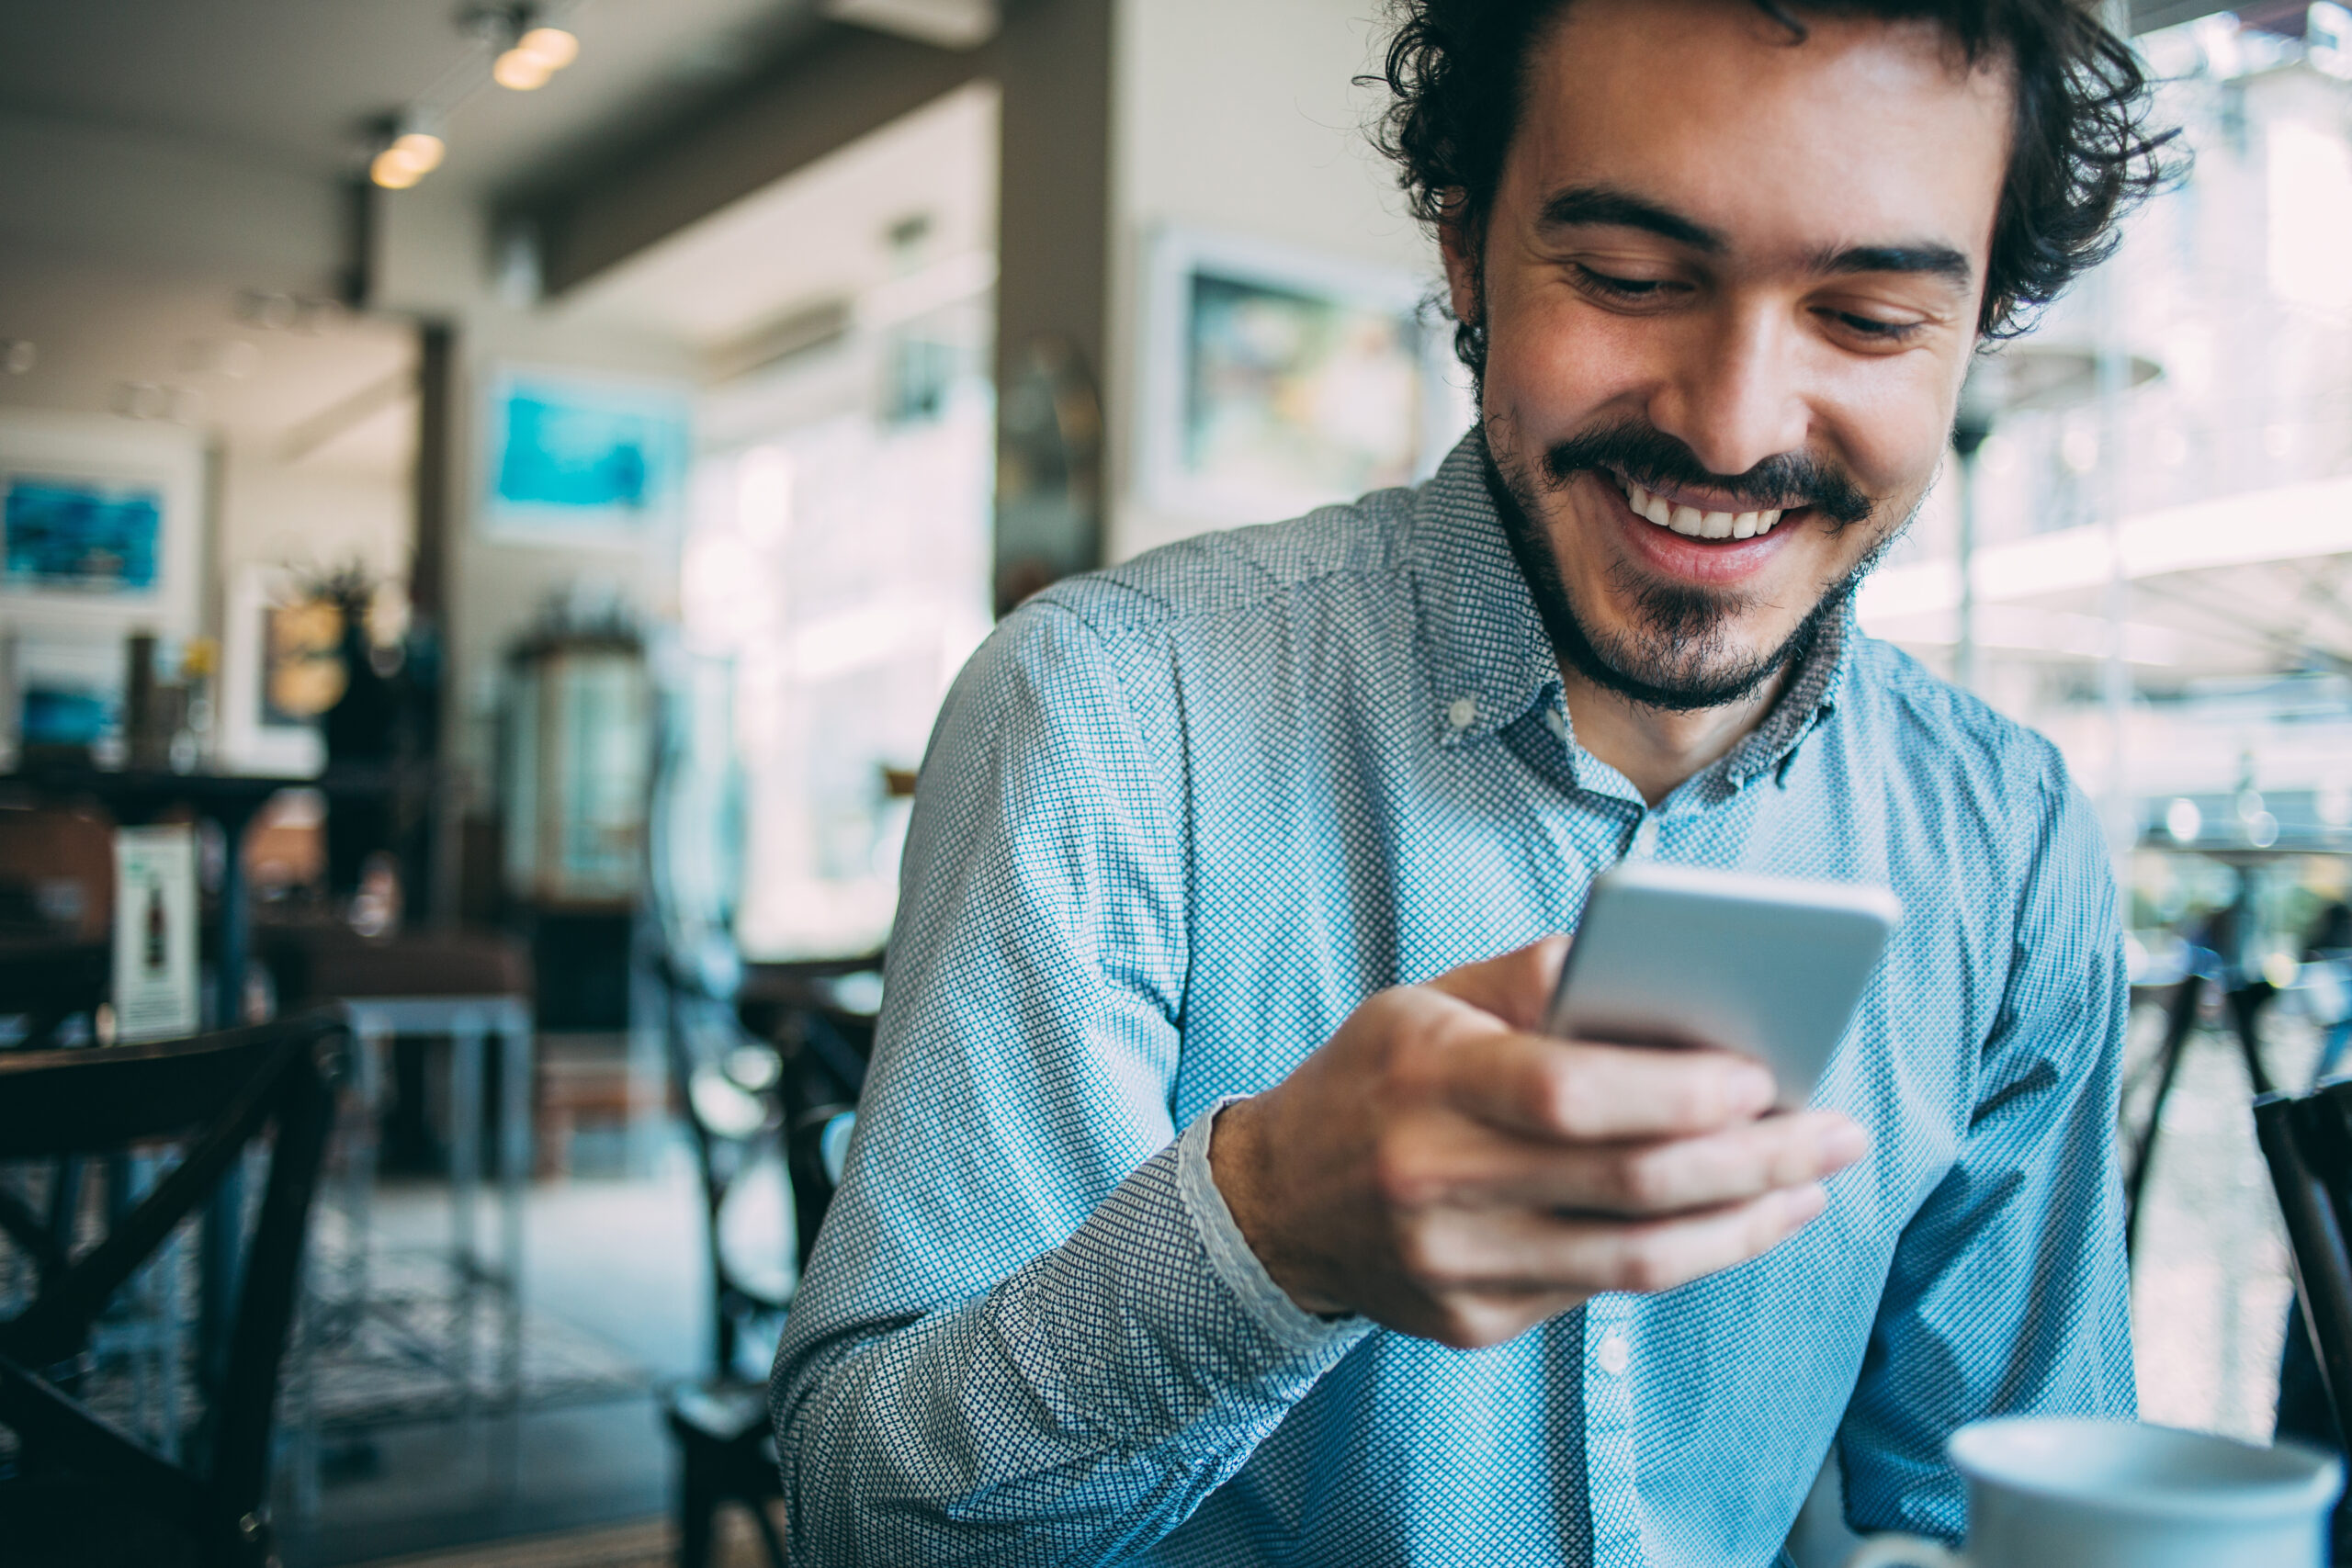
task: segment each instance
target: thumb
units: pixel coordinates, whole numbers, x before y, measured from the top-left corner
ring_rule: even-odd
[[[1552,935],[1515,951],[1453,969],[1430,982],[1430,987],[1496,1017],[1513,1029],[1525,1032],[1540,1032],[1570,942],[1567,935]]]

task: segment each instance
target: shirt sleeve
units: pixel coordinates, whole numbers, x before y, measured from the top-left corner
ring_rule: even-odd
[[[1046,601],[1012,616],[956,685],[926,758],[906,859],[877,1046],[844,1174],[781,1342],[770,1388],[796,1562],[832,1564],[1100,1562],[1138,1551],[1183,1521],[1366,1329],[1300,1313],[1250,1256],[1207,1173],[1213,1107],[1178,1142],[1171,1114],[1186,956],[1184,841],[1171,718],[1139,712],[1102,641],[1071,613]]]
[[[1967,1422],[1999,1415],[2044,1414],[2132,1418],[2136,1408],[2120,1189],[2114,1134],[2128,987],[2109,855],[2097,816],[2052,760],[2037,815],[2027,819],[2040,842],[2025,881],[2007,987],[1982,1054],[1975,1102],[1954,1162],[1902,1235],[1839,1443],[1848,1517],[1858,1530],[1909,1530],[1957,1541],[1966,1522],[1962,1483],[1943,1452],[1951,1433]]]

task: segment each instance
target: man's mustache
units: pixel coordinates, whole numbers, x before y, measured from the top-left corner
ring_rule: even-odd
[[[1645,423],[1629,421],[1583,433],[1549,447],[1542,464],[1551,488],[1563,486],[1578,472],[1608,469],[1649,490],[1680,486],[1703,488],[1765,510],[1811,506],[1838,528],[1865,520],[1873,509],[1873,501],[1842,472],[1801,452],[1783,453],[1768,457],[1740,475],[1724,476],[1708,470],[1683,442]]]

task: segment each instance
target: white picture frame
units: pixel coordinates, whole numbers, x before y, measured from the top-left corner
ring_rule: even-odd
[[[1135,463],[1136,498],[1154,512],[1227,524],[1279,520],[1389,485],[1425,479],[1470,423],[1473,414],[1465,377],[1451,354],[1451,325],[1429,307],[1439,282],[1402,269],[1324,255],[1259,239],[1171,226],[1150,235],[1146,247]],[[1255,308],[1278,333],[1289,315],[1298,356],[1285,371],[1272,349],[1254,386],[1245,371],[1237,395],[1200,384],[1224,353],[1216,334],[1242,310]],[[1301,390],[1323,416],[1301,420],[1277,407]],[[1350,359],[1333,342],[1351,333],[1360,342]],[[1319,333],[1321,344],[1295,341]]]
[[[484,377],[479,404],[477,531],[499,543],[569,547],[636,547],[674,527],[680,516],[691,453],[691,389],[682,383],[556,367],[501,364]]]
[[[192,429],[114,417],[11,409],[0,411],[0,622],[34,637],[80,640],[118,639],[134,631],[151,631],[167,640],[185,640],[201,633],[207,454],[203,435]],[[152,559],[113,586],[97,574],[80,581],[51,568],[40,548],[27,542],[36,525],[29,498],[43,493],[79,493],[100,501],[130,502],[153,511]]]
[[[220,728],[219,758],[224,771],[245,775],[310,778],[322,773],[326,758],[322,733],[315,722],[283,722],[272,719],[266,700],[269,650],[269,617],[275,609],[292,604],[302,595],[297,574],[282,566],[249,565],[239,569],[230,583],[225,604],[218,708]]]

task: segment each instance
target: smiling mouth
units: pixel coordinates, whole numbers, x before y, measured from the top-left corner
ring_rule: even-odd
[[[1745,540],[1770,533],[1788,513],[1804,509],[1763,509],[1744,512],[1702,511],[1690,505],[1673,503],[1627,478],[1612,473],[1611,477],[1623,491],[1633,513],[1656,525],[1691,538]]]

